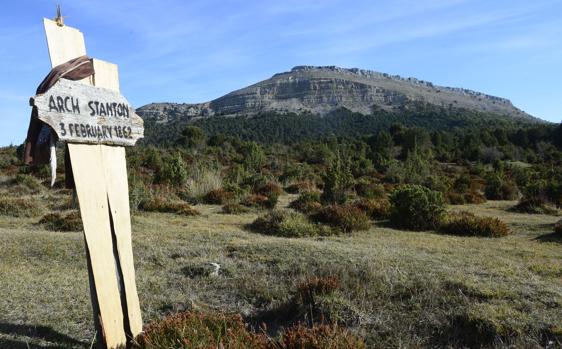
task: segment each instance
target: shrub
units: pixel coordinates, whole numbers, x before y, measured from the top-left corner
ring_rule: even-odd
[[[305,215],[297,212],[285,210],[273,210],[265,215],[257,218],[254,222],[249,225],[250,229],[261,234],[285,237],[294,237],[321,236],[330,235],[334,233],[331,229],[310,222]]]
[[[353,206],[364,212],[368,216],[372,219],[387,219],[390,215],[390,211],[391,207],[390,202],[386,199],[381,199],[377,200],[373,199],[361,199],[361,200],[354,202]]]
[[[243,165],[246,170],[250,172],[258,172],[265,164],[266,160],[266,156],[264,151],[262,147],[257,143],[252,141],[253,142],[247,142],[242,146],[241,151],[243,158]]]
[[[43,211],[43,207],[37,201],[30,198],[24,197],[19,197],[15,198],[11,197],[2,197],[0,200],[0,215],[4,215],[16,217],[31,217],[40,215]]]
[[[315,213],[312,217],[315,221],[327,224],[333,227],[338,228],[345,233],[350,233],[353,231],[369,230],[370,226],[370,222],[368,217],[362,210],[350,205],[332,205],[321,208],[317,213]]]
[[[476,191],[471,191],[469,192],[460,194],[456,192],[448,192],[446,195],[447,202],[453,205],[476,204],[478,204],[486,202],[486,198],[480,193]]]
[[[222,213],[227,214],[240,214],[248,212],[247,208],[239,204],[235,203],[231,203],[224,205],[222,208]]]
[[[320,202],[320,192],[312,191],[307,191],[300,194],[298,198],[290,203],[289,207],[301,212],[305,213],[309,213],[313,212],[317,210],[322,206]]]
[[[206,194],[204,199],[207,204],[211,204],[222,205],[232,202],[235,198],[235,194],[231,192],[227,191],[223,188],[220,188],[212,190]]]
[[[310,191],[314,189],[314,185],[312,183],[308,182],[298,182],[290,185],[285,188],[285,192],[292,194],[298,194],[303,192]]]
[[[282,195],[283,191],[282,187],[275,183],[271,182],[268,182],[264,184],[259,186],[258,186],[254,192],[256,194],[257,194],[269,197],[272,196],[277,196]]]
[[[17,174],[13,181],[15,185],[20,185],[28,189],[32,193],[39,193],[43,188],[43,187],[38,179],[30,175],[26,174]]]
[[[518,189],[516,185],[512,182],[508,180],[502,178],[496,175],[494,175],[487,179],[487,182],[485,188],[485,195],[487,199],[492,200],[513,200],[517,199],[518,195]]]
[[[221,348],[244,349],[365,349],[366,347],[363,339],[352,334],[347,330],[337,325],[316,325],[309,327],[299,324],[283,330],[278,340],[273,339],[263,333],[257,333],[248,329],[241,316],[218,313],[184,312],[169,316],[161,321],[150,324],[134,341],[132,348],[137,349],[192,348]]]
[[[324,178],[324,189],[321,198],[324,203],[337,204],[342,204],[346,202],[347,198],[347,192],[353,184],[353,177],[350,168],[350,163],[342,158],[339,152],[337,152],[334,158],[330,162],[326,171],[326,174]]]
[[[446,198],[447,202],[453,205],[462,205],[466,204],[465,196],[456,192],[449,192],[446,194]]]
[[[170,316],[159,322],[151,324],[144,329],[143,333],[136,338],[133,348],[140,349],[183,348],[214,348],[263,349],[267,348],[268,338],[264,335],[249,331],[239,315],[229,315],[218,313],[207,314],[196,312],[185,312]]]
[[[478,217],[471,213],[467,212],[461,212],[455,215],[451,215],[441,223],[439,230],[441,233],[454,235],[467,236],[494,237],[501,237],[511,234],[511,232],[505,223],[496,218],[484,217]]]
[[[79,211],[74,211],[66,214],[58,213],[50,213],[42,217],[38,224],[44,225],[45,229],[53,231],[61,231],[66,232],[81,231],[83,230],[83,226]]]
[[[524,197],[514,206],[510,210],[510,211],[522,213],[535,214],[541,214],[556,215],[560,212],[555,208],[549,205],[546,200],[542,197],[534,197],[530,198]]]
[[[249,207],[265,208],[274,209],[278,201],[278,194],[271,194],[268,196],[257,194],[253,194],[246,197],[242,202],[242,204]]]
[[[316,296],[329,294],[336,290],[340,288],[340,280],[335,276],[329,276],[323,277],[313,276],[305,279],[297,284],[296,293],[299,300],[305,305],[310,305],[314,306],[316,302],[315,301]]]
[[[391,222],[394,226],[407,229],[416,230],[435,229],[438,225],[444,212],[444,199],[442,193],[434,191],[422,186],[416,185],[405,185],[394,190],[390,198],[391,204]]]
[[[192,167],[189,174],[186,182],[187,188],[187,194],[192,198],[200,198],[212,191],[221,188],[223,184],[221,173],[220,169],[218,167],[204,164],[197,164]]]
[[[148,187],[138,176],[134,175],[131,170],[129,178],[129,197],[130,209],[134,211],[139,209],[139,208],[143,201],[149,200],[151,195]]]
[[[206,140],[206,136],[204,132],[201,128],[194,126],[187,126],[181,131],[181,135],[178,140],[178,144],[185,146],[187,148],[199,148],[204,145]]]
[[[366,348],[364,340],[352,334],[347,330],[336,325],[316,325],[311,328],[303,325],[297,325],[287,329],[282,333],[276,347],[283,349],[300,349],[304,348],[309,349],[362,349]]]
[[[486,202],[486,198],[479,192],[474,190],[470,191],[470,192],[463,194],[464,199],[466,203],[471,204],[479,204],[484,203]]]
[[[369,199],[373,199],[384,198],[386,194],[385,189],[383,185],[379,183],[373,183],[366,181],[361,181],[355,185],[355,190],[358,196]]]
[[[163,183],[180,186],[185,184],[188,177],[187,170],[187,166],[181,155],[182,154],[177,153],[175,157],[166,160],[162,166],[162,167],[158,169],[156,176],[156,182]]]
[[[254,194],[253,194],[246,196],[242,202],[243,206],[254,207],[258,207],[256,208],[263,207],[261,208],[266,207],[268,199],[266,196]]]
[[[184,202],[174,201],[170,201],[160,197],[156,197],[149,200],[145,201],[141,203],[139,208],[144,211],[159,212],[169,213],[173,213],[190,216],[198,215],[200,214],[197,210],[193,209],[190,205]]]

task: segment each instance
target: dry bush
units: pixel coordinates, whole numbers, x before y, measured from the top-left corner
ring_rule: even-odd
[[[353,206],[357,208],[366,214],[372,219],[385,219],[389,218],[390,214],[391,207],[390,202],[386,199],[361,199],[353,203]]]
[[[323,277],[313,276],[305,279],[297,284],[296,293],[298,298],[303,304],[315,306],[315,298],[320,295],[326,295],[331,293],[340,288],[340,280],[335,276],[329,276]]]
[[[336,325],[316,325],[312,327],[308,327],[301,324],[287,329],[282,333],[277,344],[277,348],[286,349],[362,349],[367,347],[363,339],[354,335],[346,329]]]
[[[38,223],[43,225],[47,230],[56,231],[62,231],[66,232],[77,231],[83,231],[83,226],[79,211],[74,211],[66,214],[58,213],[50,213],[42,217]]]
[[[366,348],[364,340],[338,325],[315,325],[310,327],[300,324],[284,329],[277,341],[263,333],[257,333],[247,328],[241,316],[218,313],[183,312],[171,316],[147,326],[141,335],[136,338],[132,346],[133,349],[195,348],[268,349],[362,349]]]
[[[271,235],[285,237],[301,237],[320,236],[331,235],[335,232],[327,227],[310,222],[306,216],[301,213],[288,210],[274,210],[264,215],[259,217],[247,227],[254,231],[266,235]]]
[[[223,188],[220,188],[212,190],[205,195],[204,201],[208,204],[223,205],[230,203],[235,200],[236,195],[234,193],[227,191]]]
[[[188,195],[193,198],[200,198],[212,191],[221,188],[223,185],[222,177],[220,169],[206,167],[204,166],[194,166],[189,175],[186,183],[187,191]]]
[[[265,335],[249,331],[239,315],[230,315],[219,313],[184,312],[170,316],[161,321],[152,324],[146,327],[141,335],[136,338],[133,348],[140,349],[185,348],[225,348],[248,349],[263,349],[268,348],[269,341]]]
[[[354,206],[346,205],[338,205],[336,204],[323,207],[316,213],[312,215],[313,220],[326,224],[339,229],[345,233],[350,233],[353,231],[369,230],[370,226],[370,221],[367,215],[362,211]]]
[[[511,234],[511,232],[505,223],[496,218],[484,217],[480,217],[468,212],[460,212],[460,213],[450,216],[442,222],[439,228],[439,231],[445,234],[467,236],[494,237],[502,237]]]
[[[5,197],[0,197],[0,215],[4,215],[16,217],[32,217],[41,215],[43,211],[43,207],[38,201],[28,197],[7,197],[3,196]]]
[[[322,207],[320,200],[321,193],[316,191],[305,191],[300,194],[298,198],[290,203],[289,207],[301,212],[306,213],[311,213],[316,211]]]
[[[298,194],[303,192],[310,191],[314,190],[315,187],[313,183],[308,182],[297,182],[285,187],[285,191],[288,193],[293,194]]]
[[[476,204],[480,204],[486,202],[486,198],[480,193],[476,191],[472,191],[465,193],[449,192],[446,194],[446,198],[447,202],[453,205]]]
[[[235,203],[229,203],[231,204],[227,204],[222,207],[222,213],[227,214],[240,214],[248,212],[249,210],[245,207],[239,204]]]
[[[142,202],[139,207],[142,211],[156,212],[173,213],[190,216],[199,215],[200,213],[188,204],[184,202],[174,201],[170,201],[166,199],[160,197],[156,197],[149,200]]]
[[[541,197],[535,197],[531,198],[522,198],[515,206],[510,209],[510,211],[522,213],[535,214],[542,214],[555,215],[559,214],[559,211],[548,203],[547,200]]]
[[[255,194],[266,196],[268,197],[272,195],[276,195],[278,196],[282,194],[283,192],[283,188],[279,185],[275,183],[271,182],[268,182],[264,184],[257,187],[254,191]]]
[[[251,194],[245,198],[241,203],[245,206],[259,208],[274,208],[276,205],[278,200],[278,196],[274,195],[268,197],[263,195],[257,194]]]

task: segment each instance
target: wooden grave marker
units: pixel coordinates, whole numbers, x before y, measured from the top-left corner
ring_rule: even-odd
[[[61,80],[43,95],[36,96],[33,101],[38,110],[39,119],[49,124],[62,141],[67,141],[84,230],[92,302],[99,346],[103,348],[113,348],[129,344],[131,339],[142,332],[142,321],[134,271],[126,162],[124,145],[132,146],[143,134],[143,124],[125,98],[120,95],[118,72],[115,64],[93,59],[95,73],[92,77],[76,82]],[[54,21],[44,18],[44,25],[52,68],[87,53],[83,35],[78,29],[65,26],[60,20]],[[104,112],[100,112],[101,102],[104,106]],[[94,109],[93,115],[90,106]]]

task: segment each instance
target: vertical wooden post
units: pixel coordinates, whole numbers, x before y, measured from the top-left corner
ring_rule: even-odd
[[[142,320],[136,286],[133,259],[125,149],[120,146],[77,144],[68,143],[68,146],[84,230],[88,261],[94,318],[101,348],[114,348],[127,344],[127,337],[134,337],[142,331]],[[52,67],[86,54],[83,34],[76,29],[66,26],[58,26],[56,22],[45,19],[44,24]],[[116,65],[98,60],[94,60],[95,75],[91,78],[83,80],[84,83],[119,91],[119,79]]]

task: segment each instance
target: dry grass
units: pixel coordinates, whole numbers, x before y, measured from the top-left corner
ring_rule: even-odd
[[[288,303],[300,281],[316,275],[330,275],[339,279],[339,289],[315,299],[319,312],[349,328],[351,332],[366,336],[367,347],[383,348],[480,346],[506,348],[510,346],[533,348],[546,347],[548,340],[553,341],[552,347],[560,346],[562,315],[562,247],[559,239],[542,239],[551,234],[558,217],[507,212],[514,202],[489,202],[482,205],[455,206],[452,210],[469,211],[479,216],[498,217],[508,225],[514,234],[501,239],[449,236],[428,232],[408,232],[382,227],[371,227],[368,231],[345,236],[291,239],[255,234],[243,230],[245,225],[255,220],[257,214],[223,215],[219,206],[198,205],[201,215],[188,217],[167,213],[141,212],[133,217],[133,239],[139,294],[145,322],[150,322],[172,312],[196,309],[241,313],[250,324],[265,322],[273,337],[282,326],[290,326],[303,319],[294,318]],[[88,348],[93,335],[83,240],[82,235],[47,231],[35,224],[36,218],[0,216],[0,295],[0,348]],[[185,276],[181,270],[188,265],[203,265],[211,262],[219,263],[223,272],[219,277]],[[281,196],[280,205],[285,206],[295,197]]]

